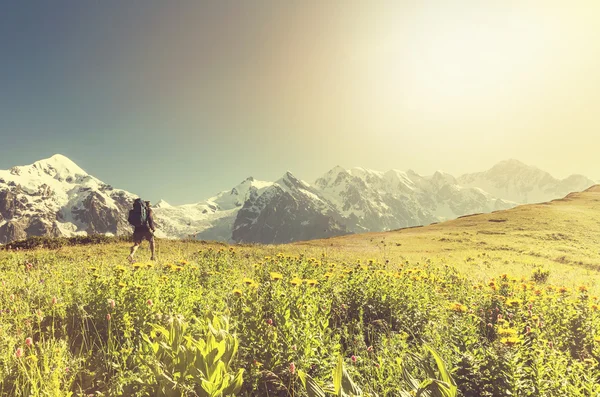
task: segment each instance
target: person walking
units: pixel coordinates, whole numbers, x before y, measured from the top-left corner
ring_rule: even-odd
[[[130,210],[128,220],[131,225],[134,226],[133,239],[134,244],[131,248],[128,258],[130,262],[134,262],[134,255],[144,239],[150,243],[151,256],[151,260],[155,260],[155,242],[154,237],[155,227],[152,210],[149,201],[143,201],[140,197],[134,201],[132,210]]]

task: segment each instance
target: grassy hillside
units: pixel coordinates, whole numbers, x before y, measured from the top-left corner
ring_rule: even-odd
[[[598,299],[600,191],[598,187],[547,204],[523,206],[509,211],[473,216],[429,227],[351,236],[279,246],[238,246],[190,241],[158,241],[159,261],[149,263],[147,245],[138,252],[139,263],[131,265],[126,260],[129,243],[114,239],[99,239],[100,244],[70,246],[56,241],[51,249],[0,251],[0,396],[203,396],[232,395],[255,396],[318,396],[329,389],[337,395],[394,396],[428,395],[463,396],[596,396],[600,391],[600,303]]]
[[[426,227],[409,228],[391,232],[353,235],[330,239],[297,243],[300,249],[321,249],[345,258],[362,257],[374,257],[380,260],[405,258],[412,262],[427,260],[450,264],[475,280],[482,280],[500,273],[508,273],[528,277],[536,267],[543,266],[551,271],[550,282],[563,285],[576,286],[583,281],[598,293],[600,285],[600,184],[584,192],[571,194],[564,198],[543,204],[523,205],[513,209],[489,214],[473,215]]]

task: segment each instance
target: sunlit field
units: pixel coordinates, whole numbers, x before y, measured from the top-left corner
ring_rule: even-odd
[[[468,217],[433,226],[386,233],[376,233],[279,246],[238,246],[192,241],[158,241],[158,260],[150,263],[147,244],[138,251],[136,264],[126,262],[129,243],[120,239],[100,239],[104,243],[70,246],[57,240],[41,240],[47,247],[0,251],[0,394],[8,396],[347,396],[596,396],[600,391],[600,301],[600,190],[596,188],[549,204],[525,206],[504,212]]]

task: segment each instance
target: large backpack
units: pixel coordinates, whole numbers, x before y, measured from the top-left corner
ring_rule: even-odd
[[[148,212],[144,202],[139,198],[134,201],[133,209],[129,211],[128,222],[132,225],[136,227],[143,227],[147,226],[147,222]]]

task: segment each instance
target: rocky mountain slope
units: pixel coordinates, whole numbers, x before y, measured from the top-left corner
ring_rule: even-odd
[[[119,234],[130,230],[125,216],[135,196],[123,190],[113,188],[87,173],[66,157],[59,155],[55,155],[48,159],[42,160],[26,166],[17,166],[7,170],[0,171],[0,244],[27,237],[40,235],[67,236],[98,233],[109,234]]]
[[[595,183],[583,176],[575,175],[561,181],[538,169],[512,160],[498,164],[488,171],[457,178],[439,171],[430,176],[422,176],[410,170],[406,172],[395,170],[382,172],[358,168],[346,169],[335,167],[310,185],[288,172],[276,182],[266,182],[248,178],[233,188],[201,202],[187,205],[173,206],[164,201],[154,204],[154,211],[160,237],[183,238],[259,243],[280,243],[371,231],[382,231],[434,223],[468,214],[489,212],[513,207],[521,203],[544,201],[563,197],[571,191],[581,191]],[[68,236],[92,233],[121,234],[131,232],[125,217],[136,195],[108,185],[88,174],[65,156],[56,155],[27,166],[14,167],[6,171],[0,171],[0,244],[34,235]]]

